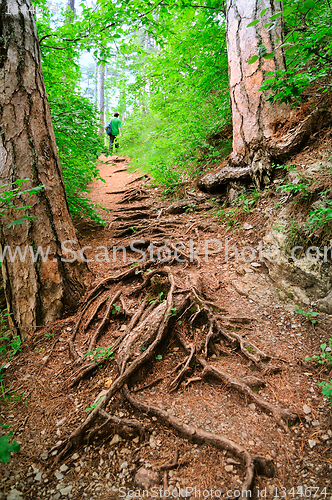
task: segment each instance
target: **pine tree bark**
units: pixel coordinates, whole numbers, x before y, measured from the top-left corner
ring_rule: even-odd
[[[26,214],[37,218],[7,229],[6,220],[1,220],[0,235],[1,253],[6,245],[13,250],[20,248],[23,256],[27,245],[35,252],[39,246],[49,255],[45,262],[40,257],[34,260],[30,248],[22,262],[18,257],[12,263],[7,252],[1,265],[3,276],[8,310],[14,327],[18,329],[23,337],[32,332],[36,326],[48,323],[60,318],[66,306],[73,307],[84,292],[88,271],[85,263],[79,260],[67,263],[63,260],[72,260],[73,254],[65,251],[64,244],[80,254],[79,247],[68,209],[60,165],[42,73],[38,41],[32,6],[29,0],[1,0],[0,6],[0,184],[11,184],[18,179],[30,179],[24,185],[24,190],[35,186],[46,185],[44,189],[37,195],[31,197],[24,195],[15,200],[15,208],[26,205],[31,207],[26,210]],[[6,213],[5,219],[11,220],[17,219],[20,212],[13,210]]]
[[[98,107],[100,119],[100,128],[99,132],[101,136],[105,134],[105,66],[106,65],[102,64],[99,66],[98,79]]]
[[[265,80],[267,72],[285,69],[285,62],[282,50],[277,48],[277,39],[282,40],[283,34],[282,18],[280,18],[277,26],[269,31],[263,26],[270,21],[271,16],[282,10],[281,2],[274,0],[227,0],[227,43],[229,66],[229,83],[233,125],[233,151],[231,157],[232,164],[238,166],[252,165],[253,170],[264,171],[262,164],[269,160],[264,153],[264,146],[273,136],[276,122],[288,118],[290,111],[289,105],[281,104],[272,106],[266,99],[266,94],[258,90]],[[261,58],[253,64],[247,64],[250,57],[256,54],[260,45],[264,45],[269,53],[274,52],[274,57],[270,59]],[[257,19],[261,22],[255,26],[248,27],[249,22]],[[261,19],[260,13],[263,9],[268,9]]]

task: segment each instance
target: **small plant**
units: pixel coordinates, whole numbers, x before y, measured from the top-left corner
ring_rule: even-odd
[[[93,356],[93,360],[95,364],[99,367],[103,366],[100,364],[99,360],[100,358],[109,359],[114,359],[113,355],[113,351],[110,350],[114,348],[111,345],[110,347],[102,348],[97,348],[94,350],[90,351],[84,355],[84,357],[91,356]]]
[[[245,349],[250,353],[254,353],[254,349],[253,348],[249,346],[245,346]]]
[[[290,193],[294,195],[301,194],[301,198],[306,198],[309,196],[310,192],[308,189],[309,182],[305,180],[305,182],[294,184],[291,182],[286,182],[286,184],[280,185],[276,187],[276,189],[281,191],[279,192],[284,193],[286,192]]]
[[[174,307],[172,309],[171,307],[171,312],[169,314],[171,317],[174,316],[178,315],[177,314],[178,308]]]
[[[329,340],[329,348],[328,348],[326,343],[324,343],[320,345],[321,353],[319,356],[315,355],[312,358],[308,357],[305,358],[306,361],[314,361],[318,364],[322,365],[326,363],[332,366],[332,355],[330,354],[332,349],[332,337],[330,337]]]
[[[154,358],[157,360],[161,360],[162,359],[162,355],[158,355]]]
[[[322,393],[324,397],[329,398],[331,402],[330,406],[332,406],[332,380],[331,378],[330,382],[319,382],[318,384],[322,389]]]
[[[0,436],[0,462],[7,463],[9,463],[10,459],[10,455],[12,451],[13,452],[16,453],[20,451],[20,445],[16,441],[12,441],[13,431],[10,431],[8,435],[4,435]],[[5,429],[11,427],[8,425],[4,425],[0,424],[0,428],[1,427]]]
[[[121,311],[121,307],[119,306],[115,306],[111,313],[112,314],[116,314],[116,312],[120,312]]]
[[[90,407],[85,409],[85,411],[90,411],[94,410],[101,401],[102,401],[103,397],[104,396],[100,397],[100,399]]]
[[[319,313],[318,312],[310,311],[306,313],[306,312],[301,309],[295,309],[295,312],[306,317],[310,322],[310,323],[314,324],[318,322],[317,321],[316,319],[313,319],[319,315]]]
[[[50,340],[54,335],[54,333],[50,333],[52,334],[46,334],[44,335],[46,340]]]

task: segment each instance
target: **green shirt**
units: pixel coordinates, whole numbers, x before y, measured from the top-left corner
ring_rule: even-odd
[[[117,118],[115,117],[111,119],[111,135],[113,135],[115,136],[119,134],[119,129],[121,126],[121,121]]]

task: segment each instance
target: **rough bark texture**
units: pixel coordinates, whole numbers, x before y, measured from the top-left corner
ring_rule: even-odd
[[[103,135],[105,134],[105,79],[105,65],[101,64],[99,68],[98,77],[98,106],[100,117],[100,134]]]
[[[18,257],[12,263],[6,254],[2,267],[8,309],[14,324],[24,336],[33,330],[35,326],[54,321],[60,317],[65,303],[71,306],[75,305],[84,291],[84,281],[87,270],[85,263],[77,261],[70,263],[60,261],[64,258],[72,258],[72,254],[66,254],[62,246],[65,241],[72,240],[71,248],[79,250],[75,232],[69,213],[45,88],[42,74],[38,40],[32,8],[29,0],[15,1],[2,0],[0,4],[0,167],[0,184],[11,184],[18,179],[30,179],[24,185],[25,190],[35,186],[46,185],[41,193],[32,197],[22,196],[14,202],[16,207],[30,205],[25,214],[39,218],[8,229],[4,220],[1,223],[1,251],[5,246],[10,246],[13,251],[19,246],[23,254],[28,244],[35,252],[39,246],[50,253],[44,263],[40,257],[34,260],[29,249],[23,263]],[[13,210],[7,213],[9,220],[17,219],[22,213]]]
[[[267,72],[285,68],[283,53],[281,49],[275,50],[277,38],[282,39],[282,25],[280,20],[277,27],[270,31],[264,28],[265,23],[270,22],[270,17],[281,10],[281,2],[274,0],[227,0],[227,43],[229,66],[229,82],[233,124],[233,143],[232,162],[235,166],[252,164],[254,170],[261,169],[260,163],[268,160],[261,152],[257,153],[265,141],[274,135],[274,125],[278,120],[287,118],[291,109],[286,105],[279,105],[273,106],[265,100],[266,95],[258,90],[264,81]],[[262,58],[250,66],[247,61],[255,54],[261,44],[265,45],[268,52],[276,52],[271,60]],[[262,20],[258,25],[247,28],[248,24],[257,18]],[[262,18],[260,14],[263,9],[268,9]]]

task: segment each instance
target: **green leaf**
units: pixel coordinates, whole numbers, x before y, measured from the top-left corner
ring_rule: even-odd
[[[283,13],[284,12],[279,12],[275,14],[270,17],[270,18],[272,21],[280,17]]]
[[[305,312],[301,309],[295,309],[295,312],[302,315],[305,315]]]
[[[289,55],[293,55],[298,51],[298,47],[297,45],[293,45],[290,49],[287,50],[287,54]]]
[[[36,219],[39,217],[33,216],[25,216],[25,217],[17,219],[13,221],[7,225],[7,228],[11,228],[12,226],[17,225],[23,224],[26,220]]]
[[[261,19],[268,10],[268,8],[266,8],[262,10],[260,14]]]
[[[260,21],[258,20],[254,20],[256,21],[253,21],[246,26],[248,27],[257,26],[255,25],[259,24]]]
[[[16,442],[14,441],[10,443],[11,437],[12,439],[13,432],[11,431],[8,435],[0,436],[0,462],[7,463],[9,463],[10,459],[10,453],[12,452],[16,452],[20,451],[20,445]]]
[[[156,358],[157,360],[161,360],[162,359],[162,355],[157,355]]]
[[[263,55],[263,58],[266,59],[272,59],[274,56],[274,52],[272,53],[267,53]]]
[[[315,1],[313,0],[306,0],[304,3],[303,8],[306,9],[310,9],[315,8]]]
[[[255,55],[251,57],[248,61],[248,63],[249,65],[254,63],[259,59],[258,55]]]

